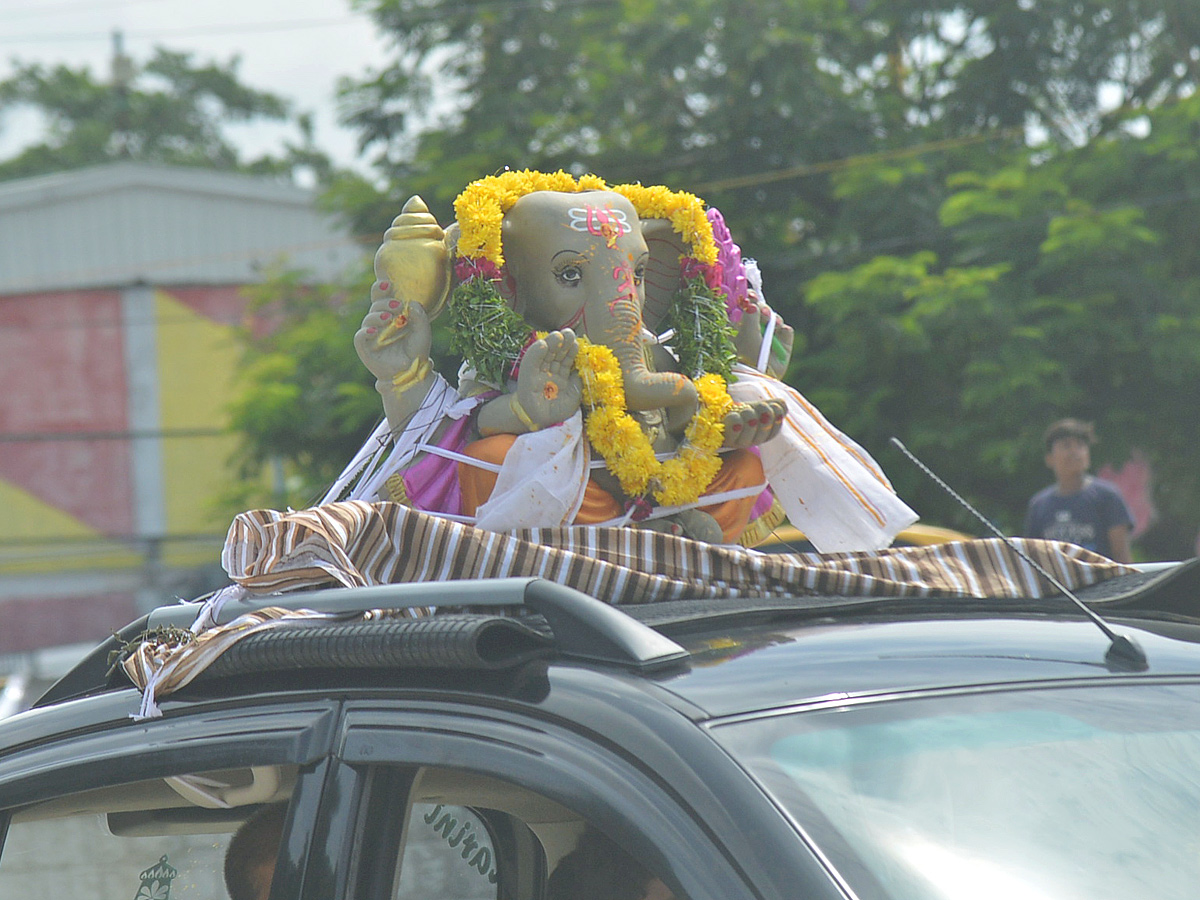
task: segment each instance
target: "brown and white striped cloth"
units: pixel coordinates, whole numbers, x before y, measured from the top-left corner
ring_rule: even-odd
[[[435,582],[472,578],[539,577],[570,586],[616,605],[681,599],[790,596],[933,597],[1041,597],[1058,591],[1000,540],[988,539],[871,552],[828,554],[764,554],[736,547],[707,544],[637,528],[576,527],[489,532],[389,502],[344,501],[300,511],[255,510],[238,515],[230,530],[222,558],[230,578],[255,594],[340,584],[347,587],[402,582]],[[1134,570],[1071,544],[1015,538],[1022,550],[1073,591]]]
[[[387,502],[345,501],[296,512],[250,511],[235,518],[222,556],[232,580],[253,593],[268,593],[340,584],[348,587],[401,582],[435,582],[471,578],[539,577],[564,584],[616,605],[670,600],[793,596],[1038,598],[1058,591],[1000,540],[981,540],[871,552],[831,554],[764,554],[735,547],[711,545],[634,528],[577,527],[494,533]],[[271,607],[243,614],[227,624],[199,629],[197,634],[147,635],[120,663],[144,695],[136,720],[161,715],[157,700],[189,683],[232,645],[250,635],[286,622],[293,626],[329,621],[326,613]],[[1073,591],[1134,570],[1071,544],[1015,539],[1029,556]],[[428,610],[416,609],[404,612],[418,616]]]

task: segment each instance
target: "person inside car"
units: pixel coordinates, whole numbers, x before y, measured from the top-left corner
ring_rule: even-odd
[[[676,900],[674,893],[662,880],[652,874],[605,836],[589,826],[581,835],[575,848],[563,857],[549,879],[546,900]]]
[[[282,839],[287,802],[268,805],[258,810],[238,828],[225,851],[224,878],[230,900],[268,900],[279,847]]]

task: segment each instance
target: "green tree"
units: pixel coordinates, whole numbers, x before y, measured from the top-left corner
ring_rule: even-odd
[[[691,0],[511,3],[469,0],[357,0],[397,49],[391,64],[342,85],[343,111],[387,186],[345,181],[331,197],[367,233],[380,233],[408,194],[420,192],[443,223],[450,219],[450,201],[467,182],[505,166],[597,172],[612,181],[642,180],[695,191],[723,211],[737,238],[765,269],[768,298],[800,331],[791,379],[881,460],[923,516],[975,527],[886,447],[887,436],[899,435],[1005,527],[1016,527],[1026,496],[1043,479],[1037,434],[1048,419],[1065,412],[1095,418],[1114,460],[1135,443],[1152,453],[1181,534],[1195,533],[1200,457],[1179,400],[1182,385],[1195,383],[1196,286],[1194,232],[1196,68],[1200,60],[1200,12],[1191,0],[1112,5],[1098,0],[1052,0],[1005,4],[984,0]]]
[[[0,180],[35,175],[123,159],[236,170],[286,176],[303,167],[323,180],[332,176],[330,161],[313,143],[310,117],[294,117],[285,99],[250,88],[240,81],[237,58],[225,63],[196,63],[191,54],[160,49],[141,67],[128,58],[118,55],[112,82],[99,81],[88,68],[17,63],[14,75],[0,83],[0,116],[7,108],[26,107],[37,110],[46,122],[43,138],[0,163]],[[285,142],[280,153],[245,161],[224,129],[228,123],[255,121],[294,122],[298,139]]]
[[[336,284],[315,282],[305,271],[282,268],[267,272],[261,282],[248,289],[249,324],[240,330],[237,338],[242,349],[230,411],[230,428],[241,438],[234,462],[238,478],[217,502],[230,516],[250,507],[304,508],[319,501],[384,415],[373,377],[361,364],[353,348],[353,337],[367,311],[374,273],[367,257],[358,276]],[[435,326],[431,353],[435,366],[452,381],[459,363],[449,351],[450,335],[442,322]]]
[[[222,501],[232,513],[251,506],[304,508],[316,502],[352,457],[381,415],[379,400],[371,379],[353,352],[353,336],[360,324],[373,275],[368,264],[358,281],[341,285],[315,284],[296,269],[269,272],[261,283],[248,290],[252,325],[241,330],[242,359],[237,376],[236,398],[231,406],[231,426],[242,438],[237,460],[241,479]]]
[[[1200,523],[1197,507],[1198,426],[1190,410],[1200,371],[1200,261],[1188,222],[1200,200],[1194,130],[1200,115],[1200,96],[1148,111],[1135,136],[1124,129],[1056,154],[1013,153],[1003,167],[959,172],[946,179],[947,196],[939,208],[939,249],[883,256],[814,278],[808,285],[807,302],[820,313],[808,353],[795,372],[827,414],[872,445],[895,433],[1010,530],[1019,527],[1025,499],[1046,480],[1038,435],[1049,421],[1068,414],[1096,420],[1104,438],[1097,457],[1119,464],[1135,446],[1148,452],[1162,488],[1157,499],[1167,525],[1151,542],[1154,554],[1187,555]],[[902,491],[924,514],[971,527],[973,522],[916,473],[898,469]],[[860,175],[842,180],[849,196],[865,181]]]

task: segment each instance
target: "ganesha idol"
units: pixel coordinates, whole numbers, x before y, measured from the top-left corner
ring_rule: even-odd
[[[358,356],[376,378],[386,417],[326,498],[388,500],[493,531],[578,525],[642,527],[707,542],[753,544],[787,516],[822,552],[881,549],[916,519],[866,452],[831,425],[801,394],[779,380],[791,353],[792,333],[766,305],[753,261],[743,259],[718,213],[691,194],[633,184],[609,187],[600,177],[510,170],[470,184],[455,201],[456,221],[443,230],[418,196],[409,199],[376,253],[370,309],[354,339]],[[433,319],[447,315],[454,349],[464,357],[455,386],[433,370],[430,360]]]

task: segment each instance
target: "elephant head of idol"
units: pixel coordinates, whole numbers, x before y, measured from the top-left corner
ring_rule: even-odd
[[[645,333],[660,326],[683,282],[689,264],[699,268],[716,260],[711,228],[699,198],[662,187],[627,185],[609,188],[598,177],[586,176],[578,181],[563,173],[510,172],[471,184],[456,203],[458,278],[488,278],[503,301],[535,332],[571,330],[593,343],[610,347],[620,367],[629,410],[666,409],[669,419],[686,424],[697,404],[696,388],[687,373],[649,370],[646,360]],[[471,322],[457,322],[456,328],[471,328]]]

